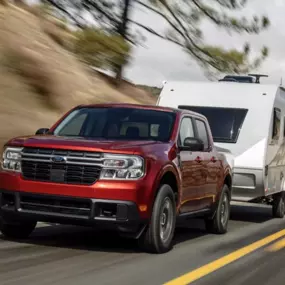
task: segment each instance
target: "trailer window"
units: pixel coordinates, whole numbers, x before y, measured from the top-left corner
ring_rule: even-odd
[[[283,118],[283,139],[285,139],[285,115]]]
[[[273,140],[279,140],[280,134],[280,127],[281,117],[281,113],[280,109],[276,108],[274,108],[273,120],[272,137]]]
[[[230,108],[214,107],[192,106],[177,106],[181,109],[185,109],[193,111],[201,114],[205,116],[208,120],[211,130],[214,142],[229,143],[236,143],[238,139],[239,134],[248,111],[248,109]]]

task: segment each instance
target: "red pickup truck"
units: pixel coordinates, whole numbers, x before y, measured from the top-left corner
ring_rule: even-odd
[[[128,104],[100,104],[79,106],[73,109],[49,129],[41,129],[33,136],[15,138],[6,143],[3,151],[0,175],[0,229],[3,235],[9,238],[27,238],[33,231],[39,221],[55,223],[90,226],[98,228],[116,230],[121,234],[138,240],[143,249],[150,252],[163,253],[171,250],[177,218],[200,217],[205,220],[206,229],[213,233],[221,234],[226,233],[230,210],[232,174],[224,156],[216,152],[207,120],[204,116],[190,111],[153,106],[147,106]]]

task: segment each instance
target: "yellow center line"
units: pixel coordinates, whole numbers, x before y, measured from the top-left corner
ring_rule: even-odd
[[[165,285],[186,285],[195,281],[221,268],[241,258],[262,247],[284,236],[285,236],[285,229],[275,233],[260,240],[233,252],[216,260],[205,265],[195,270],[185,274],[164,284]]]
[[[279,250],[285,247],[285,239],[282,239],[278,241],[273,244],[266,249],[267,251],[274,252]]]

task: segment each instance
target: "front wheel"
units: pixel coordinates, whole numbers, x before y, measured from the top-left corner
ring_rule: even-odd
[[[224,185],[222,191],[216,212],[213,218],[211,219],[206,219],[205,222],[206,230],[211,233],[218,234],[225,234],[227,231],[229,218],[230,216],[230,194],[229,189],[227,185]]]
[[[176,223],[176,208],[175,197],[172,188],[168,185],[165,184],[160,187],[155,201],[151,218],[149,226],[139,239],[139,244],[141,248],[145,251],[153,253],[163,253],[167,252],[172,249],[172,244]]]
[[[29,237],[30,235],[34,230],[38,222],[34,221],[27,221],[11,222],[7,221],[0,217],[0,232],[6,237],[10,239],[25,239]]]

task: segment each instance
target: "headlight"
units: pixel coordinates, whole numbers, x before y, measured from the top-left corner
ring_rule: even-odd
[[[144,174],[144,161],[142,157],[136,156],[105,154],[103,164],[103,168],[101,172],[100,179],[107,180],[117,179],[128,180],[135,180],[141,178]]]
[[[6,147],[3,152],[2,157],[1,165],[3,170],[9,171],[20,172],[21,172],[21,154],[22,148]]]

